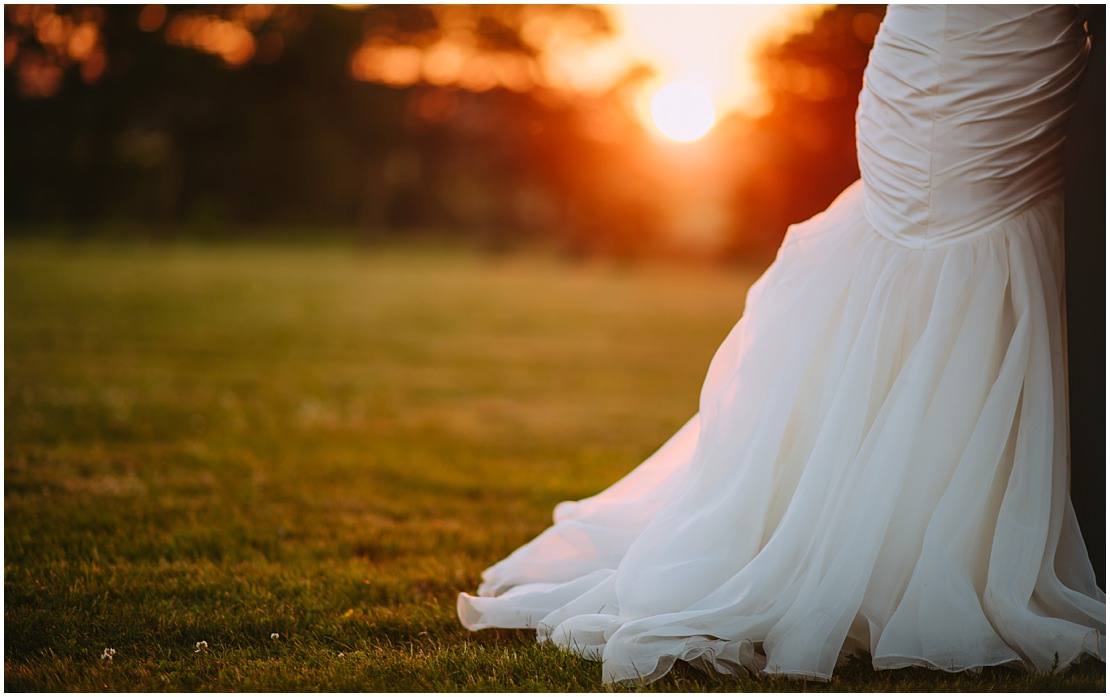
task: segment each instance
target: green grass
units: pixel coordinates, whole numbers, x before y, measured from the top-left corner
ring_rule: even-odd
[[[5,244],[5,689],[16,691],[427,691],[586,691],[602,689],[598,665],[534,643],[530,632],[463,630],[454,617],[454,595],[475,588],[481,571],[547,526],[554,503],[593,494],[636,465],[693,413],[702,376],[715,347],[739,315],[752,273],[720,270],[568,265],[528,257],[495,259],[427,251],[357,251],[336,246],[87,244],[22,240]],[[922,670],[876,672],[858,660],[840,670],[832,684],[714,677],[680,666],[648,689],[687,691],[906,690],[1103,691],[1104,665],[1090,660],[1057,677],[1000,669],[956,676]],[[117,649],[113,662],[100,659],[105,646]]]

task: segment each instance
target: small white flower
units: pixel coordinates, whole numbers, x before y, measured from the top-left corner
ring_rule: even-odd
[[[339,658],[342,658],[346,655],[342,652],[339,652],[338,655]]]
[[[106,647],[103,652],[101,656],[102,660],[106,660],[110,661],[114,660],[114,655],[116,654],[116,650],[113,648],[108,648]]]
[[[270,635],[271,640],[278,640],[280,637],[279,633],[275,632]]]
[[[200,652],[205,650],[209,647],[207,641],[197,641],[196,646],[195,652]]]

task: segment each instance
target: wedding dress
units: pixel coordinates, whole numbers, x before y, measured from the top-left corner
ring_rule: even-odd
[[[918,665],[953,671],[1009,663],[1044,671],[1062,668],[1086,653],[1105,660],[1105,600],[1092,571],[1069,498],[1062,260],[1062,154],[1066,121],[1085,63],[1089,42],[1072,6],[891,6],[875,40],[857,113],[860,178],[820,215],[790,228],[773,264],[748,293],[744,314],[713,358],[700,397],[700,412],[644,463],[600,495],[556,506],[554,526],[485,572],[477,596],[460,594],[457,613],[466,628],[533,627],[540,639],[601,661],[604,681],[657,680],[679,659],[725,673],[759,671],[828,680],[841,656],[868,651],[876,669]]]

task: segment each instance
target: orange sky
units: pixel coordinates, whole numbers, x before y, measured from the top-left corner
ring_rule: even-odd
[[[753,79],[751,57],[763,40],[774,35],[803,31],[822,6],[772,5],[613,5],[606,8],[611,14],[616,37],[599,45],[556,45],[547,59],[547,73],[563,84],[586,90],[607,88],[635,62],[648,63],[657,74],[636,97],[637,110],[647,123],[651,95],[664,84],[680,80],[701,83],[709,93],[719,116],[735,111],[758,115],[763,106],[762,95]]]
[[[600,7],[610,15],[613,35],[600,41],[595,33],[582,30],[581,18],[570,12],[554,22],[549,12],[526,12],[520,30],[527,44],[539,47],[540,78],[525,56],[505,52],[490,54],[477,50],[473,37],[473,17],[468,12],[455,12],[452,5],[436,7],[437,19],[444,27],[443,39],[428,48],[396,43],[387,37],[377,37],[365,43],[352,58],[352,75],[358,79],[404,86],[423,80],[439,85],[453,85],[480,92],[499,86],[525,92],[538,82],[579,94],[603,94],[622,84],[622,78],[645,64],[651,74],[628,83],[617,93],[624,106],[656,135],[667,132],[652,117],[653,102],[665,87],[680,84],[688,97],[674,97],[663,108],[680,120],[698,121],[697,113],[682,114],[683,109],[693,110],[694,101],[704,107],[706,96],[711,102],[709,124],[735,112],[750,116],[760,115],[766,108],[766,97],[754,75],[753,58],[767,42],[807,30],[824,5],[748,5],[612,5]]]

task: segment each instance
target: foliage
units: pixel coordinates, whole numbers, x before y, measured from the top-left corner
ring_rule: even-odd
[[[465,632],[454,618],[455,593],[476,587],[480,571],[545,527],[554,503],[595,493],[651,452],[696,408],[698,384],[714,348],[740,313],[750,272],[560,264],[545,260],[382,248],[370,252],[342,246],[8,241],[6,245],[5,420],[5,689],[13,691],[589,691],[601,689],[598,665],[535,644],[529,632]],[[829,685],[767,679],[710,677],[682,667],[648,689],[666,691],[1035,691],[1104,690],[1103,665],[1088,662],[1060,676],[1033,676],[1005,669],[956,676],[919,670],[877,672],[855,661]]]
[[[795,40],[767,46],[762,78],[775,100],[771,116],[721,125],[705,144],[722,166],[694,171],[652,155],[658,149],[628,109],[627,95],[648,76],[645,68],[633,69],[606,93],[582,95],[552,82],[542,60],[553,44],[589,45],[612,30],[598,9],[578,6],[373,5],[357,9],[300,6],[146,7],[135,6],[8,6],[5,15],[6,220],[10,222],[138,222],[170,236],[180,224],[229,230],[227,223],[348,226],[369,234],[401,238],[429,228],[450,229],[455,237],[498,248],[551,240],[574,255],[638,256],[664,253],[670,228],[692,228],[683,215],[698,216],[694,193],[723,188],[723,211],[731,256],[769,256],[788,226],[822,208],[845,183],[855,166],[851,116],[869,41],[855,17],[875,18],[876,9],[842,6],[825,14]]]
[[[765,255],[776,248],[787,226],[806,219],[825,209],[837,194],[859,177],[855,148],[855,112],[871,45],[886,8],[881,5],[836,5],[819,17],[809,31],[800,32],[783,42],[767,46],[760,59],[761,81],[767,86],[772,102],[771,110],[752,125],[749,139],[756,147],[746,155],[753,161],[735,183],[735,207],[742,212],[739,227],[745,234],[735,240],[734,256]]]
[[[433,47],[461,33],[472,42],[466,75],[480,58],[523,56],[529,60],[527,73],[539,79],[536,57],[543,47],[524,40],[529,25],[574,26],[584,41],[608,31],[598,10],[571,6],[380,6],[352,10],[279,6],[261,20],[244,15],[251,6],[174,9],[149,27],[143,24],[148,8],[120,6],[52,10],[49,6],[12,6],[6,11],[6,167],[19,175],[6,178],[7,221],[139,221],[163,227],[182,222],[213,226],[226,222],[323,223],[402,231],[449,224],[463,237],[476,228],[510,227],[522,234],[553,225],[548,209],[565,184],[547,177],[548,151],[588,153],[592,147],[573,126],[574,106],[539,83],[526,93],[488,84],[462,90],[458,84],[396,84],[387,74],[369,82],[362,54],[382,48]],[[99,68],[93,79],[68,51],[77,29],[91,25]],[[58,26],[58,39],[41,28]],[[245,54],[233,38],[248,42]]]

